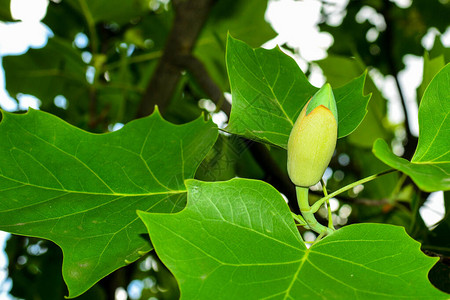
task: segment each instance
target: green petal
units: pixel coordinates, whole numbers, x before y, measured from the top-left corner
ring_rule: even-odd
[[[328,108],[333,114],[336,120],[337,123],[338,119],[338,116],[336,103],[332,89],[329,83],[327,83],[318,91],[316,92],[309,103],[307,107],[306,113],[307,115],[311,112],[317,107],[321,105],[322,105]]]

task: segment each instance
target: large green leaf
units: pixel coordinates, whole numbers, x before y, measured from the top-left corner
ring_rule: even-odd
[[[293,125],[302,108],[309,99],[318,89],[310,84],[307,79],[294,60],[277,48],[271,50],[261,49],[253,49],[241,41],[229,37],[228,41],[226,59],[232,94],[233,103],[228,130],[233,133],[252,139],[264,141],[285,148]],[[363,87],[366,74],[365,73],[341,88],[333,89],[338,107],[338,137],[343,137],[351,133],[362,121],[366,113],[366,109],[370,96],[363,96]]]
[[[32,110],[24,115],[4,113],[0,131],[0,229],[11,233],[48,239],[59,245],[64,253],[63,275],[69,289],[69,297],[80,295],[100,279],[115,270],[137,259],[144,253],[151,250],[150,244],[141,235],[146,231],[136,214],[136,210],[163,212],[179,211],[184,205],[186,196],[185,179],[192,178],[198,166],[217,138],[217,128],[211,121],[206,123],[200,119],[185,125],[177,126],[164,121],[157,111],[149,117],[133,121],[117,132],[105,134],[91,134],[78,129],[47,113]]]
[[[295,225],[287,205],[279,193],[269,185],[260,181],[241,179],[235,179],[227,182],[209,183],[191,180],[187,181],[188,193],[188,205],[183,211],[174,214],[138,213],[148,228],[152,242],[158,255],[179,281],[182,299],[376,299],[446,299],[447,295],[435,289],[427,279],[427,272],[438,259],[426,257],[419,249],[420,244],[407,236],[403,228],[390,225],[374,224],[351,225],[343,228],[308,249],[303,242]]]
[[[419,109],[419,140],[417,148],[411,162],[396,156],[391,152],[387,144],[382,140],[378,140],[374,143],[373,150],[374,154],[381,160],[388,165],[401,171],[410,176],[419,187],[424,190],[430,192],[440,190],[450,190],[450,80],[450,64],[447,64],[433,79],[427,88],[421,101]]]

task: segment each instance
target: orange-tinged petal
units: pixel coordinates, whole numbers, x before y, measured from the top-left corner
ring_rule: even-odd
[[[337,137],[337,124],[336,119],[332,112],[327,107],[320,105],[315,108],[306,116],[306,110],[308,104],[306,104],[294,125],[289,138],[288,145],[288,162],[287,167],[290,178],[295,185],[299,186],[308,187],[317,183],[321,178],[331,159],[336,145]]]

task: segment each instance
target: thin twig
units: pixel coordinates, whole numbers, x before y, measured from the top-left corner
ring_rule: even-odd
[[[368,182],[384,175],[386,175],[398,171],[394,169],[391,169],[386,171],[372,175],[352,183],[341,188],[325,197],[324,197],[313,204],[311,208],[313,212],[316,212],[320,208],[323,203],[339,194],[344,192],[358,185]]]

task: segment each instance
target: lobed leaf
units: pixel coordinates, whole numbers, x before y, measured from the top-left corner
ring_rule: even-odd
[[[141,236],[145,232],[145,227],[136,215],[136,210],[159,212],[174,212],[184,207],[186,195],[184,180],[193,177],[198,166],[216,140],[218,133],[217,128],[211,121],[205,122],[200,119],[184,125],[178,126],[165,122],[157,111],[149,117],[131,122],[118,131],[106,134],[93,134],[80,130],[49,114],[39,111],[32,110],[23,115],[4,113],[0,127],[0,229],[16,234],[42,238],[55,242],[63,251],[63,277],[68,286],[70,297],[78,296],[111,272],[135,260],[152,249],[148,241]]]
[[[371,148],[374,141],[378,138],[383,138],[387,139],[390,133],[381,121],[384,117],[386,113],[386,101],[382,96],[381,92],[377,88],[368,74],[364,83],[364,91],[371,94],[370,102],[367,107],[368,112],[359,126],[351,134],[348,138],[349,142],[360,147]],[[360,60],[353,58],[329,54],[325,59],[316,62],[322,70],[327,80],[330,84],[340,86],[346,83],[360,74],[364,72],[365,66]]]
[[[294,123],[305,104],[318,89],[310,84],[305,75],[300,69],[294,60],[285,54],[278,48],[270,50],[262,49],[253,49],[244,43],[229,36],[227,47],[226,59],[232,94],[233,103],[228,130],[233,133],[244,136],[250,139],[258,140],[286,148],[290,132]],[[334,93],[338,110],[338,138],[344,137],[356,129],[363,119],[367,111],[366,109],[370,96],[363,96],[363,89],[366,73],[342,87],[334,89]]]
[[[299,234],[285,201],[273,187],[261,181],[241,179],[234,179],[226,182],[209,183],[192,180],[187,181],[188,193],[188,203],[185,209],[179,213],[169,214],[137,212],[147,227],[156,252],[178,280],[182,299],[380,299],[447,299],[447,295],[435,289],[427,279],[427,273],[438,259],[425,256],[420,250],[420,244],[409,237],[402,227],[378,224],[362,224],[346,226],[307,249]]]
[[[417,148],[411,162],[396,156],[391,152],[387,144],[382,140],[378,140],[374,143],[373,150],[374,154],[382,161],[388,165],[401,171],[410,176],[417,185],[423,190],[429,192],[441,190],[450,190],[450,80],[450,64],[447,64],[432,80],[425,91],[419,107],[419,139]]]

